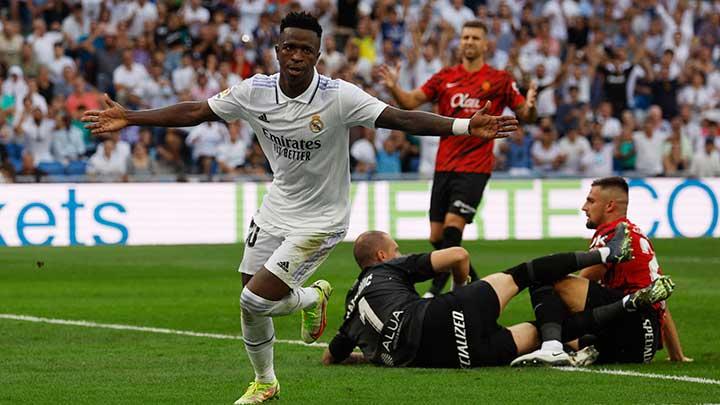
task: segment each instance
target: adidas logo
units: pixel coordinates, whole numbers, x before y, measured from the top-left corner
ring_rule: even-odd
[[[282,269],[287,272],[289,271],[289,263],[288,261],[285,261],[281,262],[277,262],[276,265]]]
[[[259,120],[269,123],[269,121],[265,113],[261,114],[258,118],[259,118]]]

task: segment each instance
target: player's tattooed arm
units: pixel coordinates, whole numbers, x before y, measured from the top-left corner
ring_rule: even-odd
[[[502,138],[507,136],[518,129],[518,121],[513,116],[495,116],[484,114],[491,102],[487,102],[485,106],[479,110],[469,119],[455,119],[421,111],[405,111],[390,106],[386,107],[377,119],[374,126],[378,127],[399,130],[415,135],[426,136],[434,136],[455,134],[460,135],[457,129],[456,121],[464,121],[463,135],[470,135],[487,139]]]
[[[88,110],[82,115],[81,122],[89,123],[86,126],[94,135],[117,131],[125,127],[134,125],[147,126],[180,127],[194,126],[207,121],[221,120],[211,109],[206,101],[184,102],[157,109],[133,111],[127,109],[113,100],[106,94],[102,98],[103,110]]]

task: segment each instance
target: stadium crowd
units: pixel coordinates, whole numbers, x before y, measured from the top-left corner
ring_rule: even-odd
[[[400,86],[411,90],[444,67],[458,62],[458,32],[463,23],[474,18],[483,21],[488,29],[486,63],[512,73],[524,94],[532,79],[538,83],[538,121],[495,145],[496,171],[513,176],[604,176],[617,173],[633,176],[720,176],[720,1],[652,0],[550,0],[546,1],[454,0],[301,0],[296,2],[259,0],[169,1],[125,0],[1,1],[0,66],[0,182],[27,181],[72,176],[100,180],[184,179],[188,175],[209,179],[255,176],[267,178],[270,168],[251,130],[245,123],[206,123],[196,127],[171,129],[131,127],[105,138],[92,137],[79,120],[84,111],[103,107],[103,92],[130,109],[154,108],[185,100],[203,100],[258,73],[273,74],[278,68],[273,46],[278,36],[279,21],[287,11],[308,10],[318,17],[325,33],[318,72],[352,82],[387,102],[393,103],[376,70],[382,64],[399,68]],[[351,131],[352,170],[356,177],[392,176],[407,172],[432,173],[439,138],[417,137],[397,131],[357,128]]]

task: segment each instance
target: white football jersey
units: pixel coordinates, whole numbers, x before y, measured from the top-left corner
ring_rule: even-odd
[[[355,126],[374,127],[375,120],[388,105],[344,80],[334,80],[318,74],[315,70],[313,81],[305,92],[293,99],[284,95],[279,86],[279,74],[268,76],[258,74],[208,99],[208,105],[224,121],[246,120],[253,129],[274,173],[273,181],[254,220],[259,227],[268,226],[282,230],[341,231],[348,228],[350,208],[349,128]]]

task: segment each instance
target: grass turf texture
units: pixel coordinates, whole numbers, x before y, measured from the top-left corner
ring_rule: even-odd
[[[26,248],[0,249],[0,313],[240,335],[239,306],[240,276],[235,270],[243,252],[240,245],[215,246]],[[108,403],[231,403],[242,394],[253,374],[240,341],[55,325],[0,319],[0,403]],[[562,372],[557,370],[496,368],[458,370],[387,369],[368,365],[322,367],[319,362],[322,348],[277,344],[275,351],[276,371],[281,383],[281,400],[293,403],[494,403],[521,402],[532,403],[563,402],[609,403],[704,403],[720,401],[720,386],[625,376]],[[717,334],[720,305],[718,241],[710,239],[654,241],[659,260],[666,274],[672,275],[678,287],[669,304],[678,325],[686,354],[695,359],[694,363],[677,365],[666,361],[666,353],[660,351],[651,365],[612,366],[608,368],[652,373],[720,379],[720,351]],[[586,241],[576,240],[470,242],[466,244],[481,275],[492,273],[528,259],[549,253],[584,249]],[[321,341],[330,341],[341,321],[344,297],[357,274],[349,244],[341,244],[313,277],[328,279],[336,289],[329,307],[329,326]],[[527,291],[522,293],[511,302],[500,321],[506,325],[532,319]],[[277,338],[299,340],[300,315],[274,319]],[[430,247],[424,242],[400,242],[403,252],[423,251]]]

